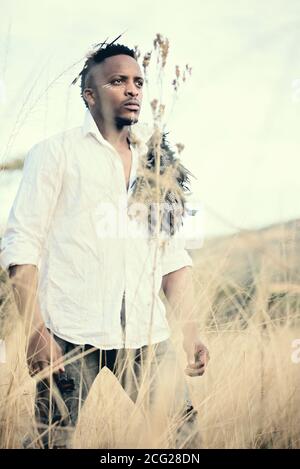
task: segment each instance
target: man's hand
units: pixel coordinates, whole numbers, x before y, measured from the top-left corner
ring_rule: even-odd
[[[29,368],[29,372],[31,376],[33,376],[48,367],[49,367],[50,363],[55,364],[55,368],[54,373],[57,373],[59,371],[65,371],[63,361],[63,356],[62,351],[58,344],[52,336],[44,325],[43,325],[33,333],[30,338],[28,343],[27,354],[27,363]]]
[[[206,369],[208,362],[210,358],[208,349],[198,337],[185,336],[183,342],[183,347],[186,353],[187,357],[188,364],[184,372],[189,376],[194,377],[203,375]]]

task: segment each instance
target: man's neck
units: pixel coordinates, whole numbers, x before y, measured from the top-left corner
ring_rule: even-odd
[[[99,130],[102,135],[112,146],[117,147],[128,147],[129,133],[129,127],[127,126],[118,127],[115,123],[109,123],[105,122],[101,119],[94,118],[94,119]]]

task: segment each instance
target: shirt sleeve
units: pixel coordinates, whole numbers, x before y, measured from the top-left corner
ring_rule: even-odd
[[[0,250],[0,264],[3,269],[8,271],[10,265],[32,264],[38,265],[41,253],[48,229],[58,198],[61,189],[63,169],[62,158],[62,153],[58,144],[49,139],[35,145],[28,153],[25,157],[22,178],[15,198],[9,213],[7,224],[1,241]]]
[[[171,237],[166,243],[165,249],[162,254],[162,275],[165,275],[171,272],[179,269],[186,266],[193,266],[193,261],[185,246],[186,246],[186,242],[185,238],[181,237]]]

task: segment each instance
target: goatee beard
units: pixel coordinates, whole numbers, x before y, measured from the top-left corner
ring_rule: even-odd
[[[117,128],[122,128],[125,126],[129,126],[134,124],[138,122],[138,118],[134,117],[130,118],[116,117],[115,121],[116,123]]]

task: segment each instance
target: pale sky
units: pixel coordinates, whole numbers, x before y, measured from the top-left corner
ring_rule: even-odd
[[[205,208],[205,236],[234,232],[238,228],[250,229],[300,217],[299,195],[300,149],[299,119],[300,115],[300,27],[300,2],[295,0],[188,0],[184,2],[144,0],[106,2],[95,0],[84,2],[53,0],[0,0],[0,163],[23,155],[37,142],[62,130],[81,124],[85,111],[78,86],[68,86],[82,68],[84,55],[92,45],[125,32],[120,42],[132,47],[137,44],[143,53],[151,50],[154,37],[158,32],[170,39],[170,49],[163,96],[168,105],[172,99],[172,89],[169,84],[175,65],[184,66],[187,62],[192,68],[192,75],[182,88],[168,122],[169,140],[173,143],[181,142],[186,146],[181,159],[197,178],[193,183],[193,198],[202,202]],[[20,180],[20,172],[7,175],[0,174],[0,232],[4,226]],[[144,107],[140,120],[149,121],[149,99],[145,90]],[[151,97],[155,97],[156,88],[154,82],[149,88]]]

